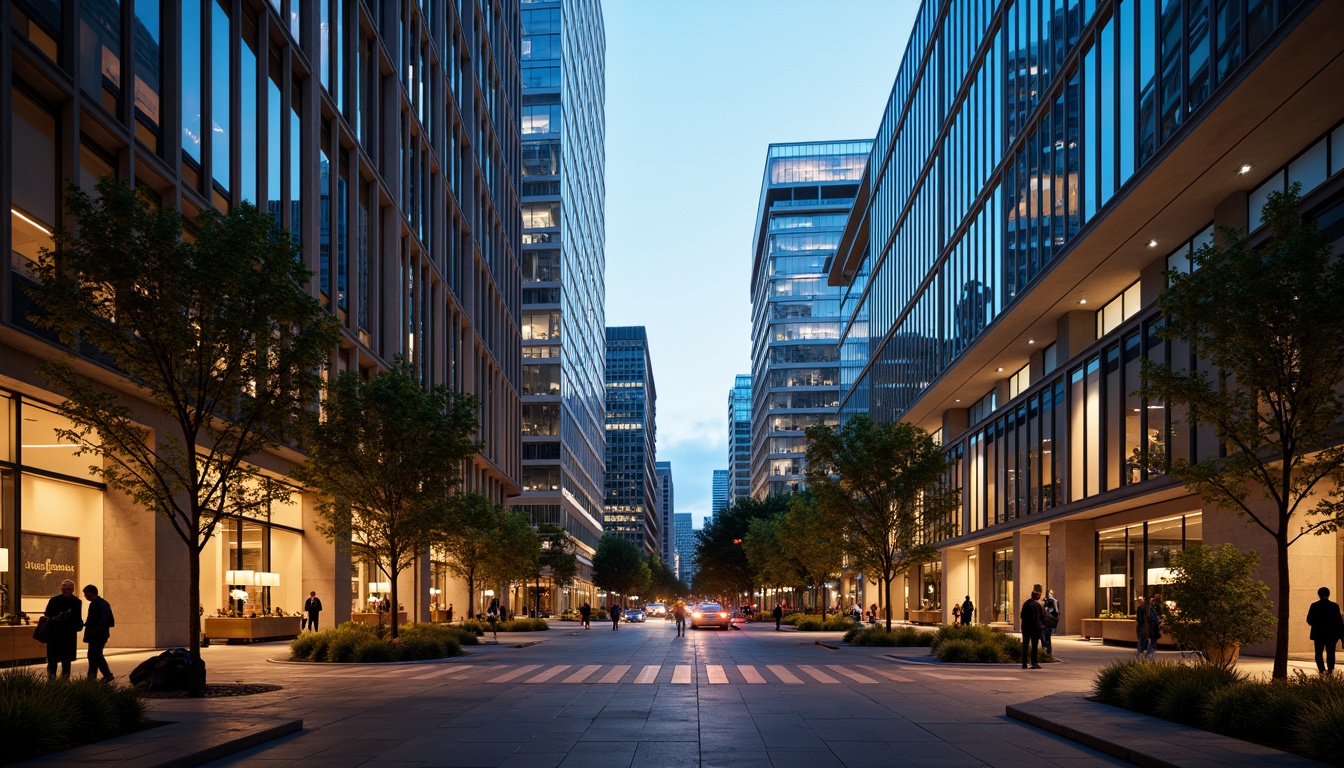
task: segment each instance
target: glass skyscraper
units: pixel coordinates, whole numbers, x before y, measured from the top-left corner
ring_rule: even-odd
[[[1211,427],[1191,427],[1186,411],[1139,396],[1142,361],[1195,365],[1187,345],[1161,337],[1157,303],[1170,270],[1189,271],[1191,253],[1227,227],[1245,229],[1254,245],[1264,239],[1260,213],[1269,194],[1301,184],[1304,212],[1338,242],[1344,233],[1344,106],[1340,65],[1344,37],[1321,31],[1344,29],[1344,3],[1315,0],[1103,0],[967,2],[924,2],[897,75],[830,278],[846,285],[842,415],[869,412],[879,421],[907,420],[936,434],[953,464],[950,481],[963,492],[940,545],[943,558],[910,575],[908,611],[921,620],[947,621],[950,604],[970,592],[984,621],[1015,621],[1016,607],[1035,583],[1054,589],[1062,607],[1061,633],[1078,633],[1081,621],[1105,611],[1125,612],[1164,581],[1172,554],[1204,542],[1265,551],[1274,543],[1231,513],[1207,503],[1165,474],[1169,462],[1217,457],[1222,448]],[[1341,536],[1337,533],[1289,562],[1341,589]],[[1299,616],[1320,584],[1295,580],[1291,608]],[[1296,653],[1311,648],[1296,622],[1289,644]]]
[[[657,513],[656,442],[656,391],[647,334],[643,325],[606,328],[606,452],[604,532],[623,537],[639,546],[646,556],[661,552],[659,524]]]
[[[712,500],[711,515],[716,514],[730,505],[730,474],[728,470],[714,470],[712,481]]]
[[[676,538],[674,512],[675,500],[671,462],[656,462],[655,466],[658,485],[658,517],[660,521],[660,558],[671,567],[675,568],[676,556]]]
[[[735,377],[735,384],[729,394],[728,408],[729,428],[729,484],[725,506],[741,498],[749,498],[751,489],[751,437],[752,433],[751,410],[751,374],[740,374]]]
[[[518,415],[521,368],[520,315],[519,126],[523,113],[518,0],[378,4],[377,24],[369,23],[368,4],[350,0],[239,2],[220,0],[87,0],[81,3],[6,1],[0,36],[0,202],[11,214],[0,218],[0,239],[11,251],[0,296],[0,354],[6,359],[0,415],[0,546],[19,564],[33,536],[68,539],[80,581],[99,584],[129,622],[116,630],[119,643],[148,647],[186,644],[187,622],[161,607],[185,599],[183,558],[154,514],[88,477],[89,459],[70,456],[52,431],[69,425],[50,407],[62,399],[35,370],[59,351],[29,319],[30,264],[55,228],[73,226],[62,200],[68,180],[89,191],[102,175],[135,185],[191,219],[211,208],[226,211],[248,201],[271,213],[300,248],[313,294],[341,322],[342,340],[329,359],[329,371],[374,375],[400,356],[413,364],[426,385],[444,384],[480,397],[480,452],[464,469],[464,485],[499,503],[517,492],[521,465]],[[279,586],[267,587],[270,605],[292,614],[315,589],[338,624],[366,600],[379,574],[321,540],[311,497],[253,519],[227,518],[201,554],[201,604],[207,612],[230,603],[226,570],[241,567],[279,574]],[[431,588],[444,592],[436,601],[470,604],[464,588],[427,557],[405,575],[400,593],[412,620],[430,620]],[[17,567],[0,572],[0,587],[16,601],[4,610],[41,611]],[[267,455],[267,466],[283,475],[293,453]],[[124,403],[140,412],[129,382],[122,384]]]
[[[697,530],[693,530],[692,515],[688,513],[674,513],[675,538],[678,557],[676,566],[678,576],[685,584],[690,585],[696,572],[695,537]]]
[[[605,436],[603,427],[604,299],[605,34],[600,0],[542,0],[522,4],[522,251],[522,492],[510,505],[529,513],[534,524],[548,523],[564,528],[577,546],[581,583],[591,579],[591,558],[601,534]],[[559,611],[572,607],[558,594],[552,610]]]
[[[752,337],[750,495],[755,498],[798,490],[805,485],[805,428],[820,424],[835,424],[839,393],[840,289],[827,284],[827,270],[834,255],[873,141],[839,141],[770,145],[753,237],[752,298]]]

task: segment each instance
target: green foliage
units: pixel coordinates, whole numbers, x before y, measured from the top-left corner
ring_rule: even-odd
[[[827,618],[817,615],[807,615],[795,621],[794,626],[800,631],[810,632],[817,631],[847,631],[856,627],[855,623],[851,619],[840,617],[833,617]]]
[[[478,591],[488,574],[498,571],[497,554],[503,529],[509,525],[507,510],[480,494],[475,492],[454,495],[451,505],[451,522],[438,538],[437,547],[444,555],[447,570],[467,582],[468,592],[474,604]]]
[[[885,598],[887,629],[891,629],[891,583],[898,574],[937,557],[936,543],[949,513],[958,506],[959,490],[944,486],[950,464],[929,433],[907,422],[880,425],[866,416],[855,416],[836,428],[818,426],[807,429],[808,478],[822,513],[833,522],[836,534],[844,540],[846,552],[859,567],[880,577]]]
[[[607,534],[600,539],[593,560],[593,582],[595,586],[606,591],[624,596],[640,593],[649,582],[650,571],[639,547],[632,542],[618,536]]]
[[[549,629],[549,625],[545,619],[518,618],[512,620],[491,622],[483,620],[467,620],[462,623],[462,628],[475,636],[493,632],[520,632],[545,631]]]
[[[1344,403],[1337,385],[1344,379],[1344,313],[1338,312],[1338,298],[1344,290],[1344,262],[1335,256],[1332,239],[1300,214],[1300,186],[1294,183],[1291,192],[1270,194],[1262,215],[1270,237],[1255,247],[1244,231],[1225,229],[1220,233],[1223,245],[1207,244],[1193,255],[1193,272],[1170,271],[1158,304],[1167,321],[1160,335],[1189,344],[1189,355],[1210,365],[1214,373],[1143,361],[1143,397],[1188,409],[1190,424],[1172,425],[1183,433],[1195,423],[1212,428],[1227,454],[1192,463],[1159,455],[1146,458],[1160,472],[1170,462],[1169,473],[1210,504],[1237,512],[1268,535],[1279,576],[1274,678],[1286,679],[1291,588],[1288,570],[1277,567],[1290,545],[1305,535],[1333,533],[1344,519],[1344,448],[1338,441],[1338,425],[1344,417]]]
[[[689,588],[677,577],[671,566],[656,555],[652,555],[647,561],[650,577],[646,590],[653,601],[671,602],[689,592]]]
[[[295,478],[320,492],[318,530],[332,541],[375,564],[391,581],[391,603],[398,604],[398,575],[441,538],[451,522],[450,495],[461,482],[461,466],[480,447],[471,439],[476,430],[477,398],[440,386],[425,389],[412,365],[400,360],[389,370],[366,380],[354,372],[341,372],[329,387],[321,419],[315,413],[306,420],[307,461],[291,470]],[[392,637],[397,637],[397,612],[390,615]]]
[[[16,762],[127,734],[143,727],[146,708],[138,693],[132,687],[82,678],[47,680],[45,674],[35,669],[13,668],[0,671],[0,743],[6,747],[0,762]]]
[[[1165,617],[1166,629],[1183,645],[1196,649],[1225,651],[1230,666],[1231,651],[1240,645],[1247,645],[1270,637],[1273,621],[1267,610],[1271,606],[1266,603],[1267,586],[1252,575],[1260,562],[1256,552],[1242,553],[1230,544],[1226,543],[1216,549],[1208,546],[1192,547],[1174,554],[1172,561],[1175,570],[1171,583],[1166,586],[1166,597],[1175,602],[1177,609]]]
[[[579,574],[579,562],[574,542],[561,526],[550,524],[541,524],[536,530],[538,541],[536,571],[532,576],[534,581],[538,580],[543,573],[549,573],[555,589],[562,589],[572,584]],[[540,599],[540,591],[538,591],[538,602]]]
[[[1001,630],[981,625],[964,625],[956,624],[943,626],[934,632],[930,643],[933,654],[941,661],[952,663],[1021,663],[1022,646],[1020,637],[1008,634]],[[1053,657],[1041,649],[1037,658],[1042,662],[1053,662]]]
[[[425,623],[405,625],[397,638],[390,638],[390,631],[356,622],[345,622],[335,628],[302,635],[289,643],[291,660],[338,663],[381,663],[403,661],[427,660],[460,656],[462,644],[477,644],[475,634],[456,627]]]
[[[1298,675],[1287,680],[1255,681],[1230,670],[1205,664],[1153,663],[1130,660],[1113,663],[1099,670],[1093,684],[1096,700],[1268,746],[1287,749],[1334,764],[1344,765],[1344,678]]]
[[[772,495],[763,500],[740,498],[728,507],[715,514],[696,535],[695,554],[698,571],[695,578],[694,591],[702,595],[728,595],[748,592],[756,585],[759,575],[748,559],[744,545],[749,533],[752,519],[773,520],[788,507],[790,496]]]
[[[98,181],[96,200],[71,184],[65,204],[78,225],[55,233],[56,252],[43,251],[33,271],[38,281],[26,290],[41,310],[29,319],[54,332],[71,353],[39,369],[54,390],[67,396],[56,408],[73,426],[55,431],[58,440],[78,446],[77,454],[92,457],[90,471],[107,485],[168,522],[187,548],[189,573],[181,606],[193,657],[199,660],[199,556],[224,516],[267,514],[271,503],[289,499],[290,488],[259,471],[252,458],[271,448],[295,442],[296,425],[319,396],[321,370],[340,335],[337,321],[304,288],[311,278],[289,234],[275,228],[271,217],[245,202],[224,215],[209,207],[194,221],[192,240],[184,240],[181,215],[123,183],[106,176]],[[144,413],[134,413],[121,397],[75,368],[75,354],[93,355],[138,385],[139,393],[158,413],[152,438]],[[193,678],[192,696],[203,679]]]
[[[844,636],[845,641],[857,646],[896,647],[930,647],[934,637],[932,632],[918,630],[912,627],[898,627],[890,631],[879,625],[865,628],[853,627]]]

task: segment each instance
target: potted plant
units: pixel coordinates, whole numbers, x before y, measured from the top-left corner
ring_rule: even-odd
[[[1273,623],[1267,585],[1251,576],[1260,563],[1256,552],[1242,553],[1229,543],[1218,547],[1198,546],[1173,554],[1171,580],[1166,586],[1166,598],[1175,606],[1162,620],[1166,627],[1180,645],[1202,651],[1206,662],[1228,668],[1235,663],[1241,646],[1271,637]]]

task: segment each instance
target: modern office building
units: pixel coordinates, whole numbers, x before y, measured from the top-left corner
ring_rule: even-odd
[[[984,621],[1016,621],[1016,608],[1034,583],[1053,589],[1062,604],[1063,632],[1078,633],[1084,619],[1130,610],[1138,597],[1158,590],[1174,552],[1198,544],[1232,542],[1243,550],[1273,551],[1272,540],[1232,513],[1205,503],[1152,465],[1215,456],[1219,446],[1210,428],[1190,429],[1184,412],[1137,396],[1141,361],[1189,361],[1188,347],[1159,337],[1155,302],[1165,286],[1165,270],[1190,270],[1189,254],[1223,225],[1247,229],[1253,241],[1264,237],[1260,214],[1268,193],[1301,183],[1304,210],[1339,241],[1344,201],[1344,38],[1321,30],[1344,30],[1344,4],[1318,0],[1227,3],[1114,0],[1064,3],[1004,2],[924,2],[886,109],[830,278],[851,285],[843,306],[853,322],[844,343],[866,351],[842,397],[841,414],[868,412],[882,422],[903,419],[940,435],[963,496],[939,561],[924,568],[907,587],[912,615],[946,621],[951,603],[970,593]],[[1341,535],[1306,536],[1290,549],[1293,617],[1302,617],[1318,586],[1344,587]],[[1307,650],[1307,626],[1293,623],[1291,649]],[[1267,557],[1259,575],[1275,589],[1277,574]]]
[[[730,470],[713,470],[712,485],[712,499],[711,516],[726,508],[730,505]]]
[[[679,579],[689,586],[692,582],[696,569],[695,544],[695,535],[699,529],[693,529],[692,513],[674,513],[674,526],[676,546],[678,557],[677,572]]]
[[[827,271],[839,241],[873,142],[864,140],[770,145],[767,154],[765,172],[754,230],[751,286],[752,332],[750,495],[755,498],[796,491],[805,486],[806,427],[837,423],[836,409],[839,402],[840,289],[827,283]]]
[[[620,536],[640,546],[645,556],[661,552],[659,524],[657,513],[656,442],[656,391],[647,334],[643,325],[606,328],[606,416],[604,532]]]
[[[529,514],[533,522],[563,527],[573,541],[580,563],[579,580],[570,590],[549,591],[542,599],[557,613],[577,605],[590,591],[592,557],[601,534],[605,435],[603,430],[604,300],[605,35],[600,0],[547,0],[525,3],[521,12],[522,148],[521,174],[522,230],[522,493],[509,504]]]
[[[0,31],[0,200],[12,215],[0,219],[0,237],[12,254],[0,288],[0,545],[5,612],[39,613],[63,577],[96,584],[117,608],[116,644],[155,647],[186,644],[187,566],[182,542],[153,512],[99,483],[53,430],[69,426],[51,407],[61,401],[36,369],[61,351],[28,320],[29,265],[55,228],[72,226],[61,200],[67,180],[88,188],[107,174],[148,190],[190,219],[212,207],[224,211],[248,201],[272,212],[301,247],[314,295],[340,320],[344,333],[329,369],[373,374],[400,355],[417,366],[426,384],[445,384],[481,397],[481,452],[465,471],[465,485],[498,502],[517,492],[520,471],[519,204],[519,3],[515,0],[442,4],[384,4],[377,19],[364,3],[285,0],[257,3],[216,0],[58,3],[41,0],[7,1]],[[323,596],[330,626],[347,619],[377,578],[367,565],[339,552],[318,533],[314,500],[300,490],[293,504],[275,507],[264,519],[227,519],[202,553],[201,604],[209,614],[230,604],[227,569],[269,573],[278,586],[243,586],[251,603],[297,612],[309,590]],[[466,593],[427,561],[402,575],[401,598],[412,618],[427,618],[433,587],[462,607]],[[105,380],[135,413],[154,413],[133,385],[107,371]],[[293,453],[268,455],[260,463],[283,478]]]
[[[729,505],[738,499],[751,497],[751,439],[752,433],[751,410],[751,374],[740,374],[735,377],[734,387],[730,390],[728,402],[729,436],[729,485],[726,502]]]
[[[675,567],[676,557],[676,538],[674,514],[675,498],[671,462],[656,462],[655,467],[658,489],[657,497],[658,517],[660,524],[660,558],[671,567]]]

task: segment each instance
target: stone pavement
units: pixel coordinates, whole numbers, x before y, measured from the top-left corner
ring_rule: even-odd
[[[825,648],[816,639],[838,640],[838,633],[773,632],[769,625],[748,625],[746,632],[694,632],[682,640],[663,622],[588,631],[555,621],[548,633],[501,636],[501,644],[477,647],[463,659],[393,665],[320,665],[285,663],[286,645],[217,646],[204,650],[212,682],[275,682],[281,691],[232,699],[151,701],[151,717],[166,720],[191,718],[174,727],[195,735],[185,741],[178,765],[199,765],[221,753],[192,750],[231,726],[244,736],[301,721],[303,729],[258,746],[235,744],[243,751],[212,764],[258,766],[316,765],[497,766],[808,766],[1078,766],[1126,764],[1079,737],[1082,732],[1109,726],[1121,743],[1159,721],[1083,701],[1096,667],[1134,652],[1076,639],[1056,638],[1056,654],[1065,662],[1025,672],[1014,666],[930,664],[926,649]],[[148,731],[51,759],[48,764],[163,765],[165,754],[143,744],[167,741]],[[1206,737],[1170,732],[1185,758],[1210,753],[1223,765],[1264,763],[1261,752],[1217,752]],[[149,653],[112,657],[113,670],[120,677]],[[1208,765],[1210,761],[1178,760],[1170,765]],[[1269,663],[1249,660],[1245,668]]]

